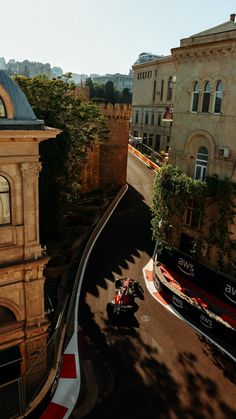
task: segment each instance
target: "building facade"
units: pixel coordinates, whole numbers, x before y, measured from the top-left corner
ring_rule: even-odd
[[[167,152],[170,146],[171,126],[171,122],[162,120],[167,108],[172,108],[175,98],[175,87],[176,71],[172,56],[166,57],[161,57],[157,60],[145,62],[140,64],[133,65],[134,78],[133,95],[132,100],[131,135],[143,138],[143,142],[154,150]]]
[[[204,224],[197,222],[193,216],[195,203],[187,209],[184,224],[179,229],[175,227],[174,242],[175,246],[183,251],[188,252],[191,240],[197,237],[202,244],[201,249],[201,260],[216,270],[219,269],[219,257],[221,253],[221,263],[226,267],[231,265],[236,256],[234,245],[236,238],[236,231],[234,225],[235,215],[231,214],[229,233],[223,256],[219,245],[224,234],[223,228],[227,228],[226,215],[226,209],[229,202],[226,189],[227,183],[223,183],[225,178],[234,183],[236,182],[236,144],[235,140],[236,124],[236,114],[234,104],[236,100],[236,70],[235,63],[236,51],[235,47],[236,31],[235,15],[231,15],[229,21],[180,41],[180,47],[171,49],[172,55],[176,70],[176,95],[174,103],[174,116],[171,137],[171,151],[168,159],[172,165],[180,168],[190,177],[197,180],[203,180],[208,176],[216,176],[222,181],[222,197],[225,193],[225,202],[221,208],[213,203],[210,197],[208,199]],[[215,242],[212,242],[213,227],[219,230]],[[233,245],[229,253],[229,244]]]
[[[6,65],[6,69],[9,75],[23,75],[27,77],[32,77],[37,76],[41,74],[44,74],[51,78],[52,73],[51,71],[51,67],[49,63],[44,64],[39,62],[31,62],[27,60],[25,60],[21,62],[16,61],[12,58]]]
[[[44,310],[44,278],[43,271],[48,258],[44,255],[40,245],[39,236],[38,179],[41,166],[39,159],[39,143],[59,134],[59,130],[45,127],[43,121],[37,120],[25,96],[19,87],[8,75],[5,71],[0,71],[0,315],[0,377],[1,384],[14,378],[21,376],[32,364],[35,358],[46,344],[49,324]],[[38,371],[38,377],[47,367],[46,355]]]

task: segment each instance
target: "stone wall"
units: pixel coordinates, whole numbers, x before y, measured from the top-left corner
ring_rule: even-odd
[[[110,131],[108,139],[104,144],[98,145],[94,145],[89,152],[87,162],[81,172],[81,192],[86,193],[98,190],[114,190],[125,184],[126,180],[127,163],[129,128],[129,124],[131,112],[131,105],[121,104],[100,104],[100,111],[107,119],[107,124]]]

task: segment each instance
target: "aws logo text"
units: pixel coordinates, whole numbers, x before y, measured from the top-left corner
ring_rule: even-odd
[[[227,283],[224,291],[224,294],[229,300],[235,304],[236,304],[236,285],[234,288],[232,285],[228,284]]]
[[[189,276],[194,276],[194,265],[187,261],[181,258],[179,258],[177,264],[177,265],[182,272]]]
[[[200,322],[206,327],[210,329],[214,328],[213,327],[213,324],[212,320],[207,317],[206,316],[202,314],[200,317]]]
[[[172,297],[172,301],[177,307],[182,308],[183,308],[183,304],[182,300],[174,295]]]

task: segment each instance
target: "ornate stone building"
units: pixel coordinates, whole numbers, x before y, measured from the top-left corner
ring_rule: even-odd
[[[162,120],[167,107],[172,107],[175,99],[175,87],[176,71],[172,56],[160,56],[158,59],[133,65],[134,81],[132,103],[131,134],[136,137],[141,137],[146,145],[157,151],[168,151],[170,144],[171,126],[171,122]]]
[[[44,308],[44,281],[43,270],[48,258],[43,255],[39,240],[38,187],[38,178],[41,167],[39,159],[39,143],[57,135],[60,131],[56,129],[45,127],[43,121],[37,119],[20,87],[9,77],[5,71],[0,71],[0,368],[0,379],[1,383],[17,377],[25,372],[30,366],[39,352],[46,345],[48,324]],[[43,362],[39,368],[39,372],[47,367]]]
[[[220,25],[181,40],[180,47],[171,49],[172,55],[176,70],[176,95],[174,105],[174,116],[171,137],[171,149],[169,160],[172,165],[179,167],[189,176],[195,179],[204,180],[207,175],[211,176],[215,174],[221,179],[227,178],[232,181],[236,182],[236,114],[235,110],[236,96],[236,68],[235,64],[236,54],[236,30],[235,15],[231,15],[230,20]],[[194,205],[186,211],[185,224],[180,231],[175,230],[175,246],[186,252],[190,247],[191,239],[197,235],[202,242],[202,260],[213,268],[217,269],[217,243],[211,243],[210,252],[208,246],[210,231],[210,220],[215,224],[219,223],[219,209],[211,205],[209,200],[208,204],[206,221],[201,228],[194,218]],[[235,226],[231,225],[231,241],[236,239]]]

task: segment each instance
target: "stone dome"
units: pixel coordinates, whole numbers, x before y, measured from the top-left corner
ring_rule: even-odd
[[[6,117],[0,117],[0,129],[44,129],[44,120],[38,120],[32,109],[31,105],[29,104],[28,100],[22,90],[12,78],[8,74],[5,70],[0,70],[0,97],[6,109]],[[5,98],[10,98],[11,107],[12,111],[10,117],[8,112],[7,112],[9,104],[7,103],[10,101]]]

